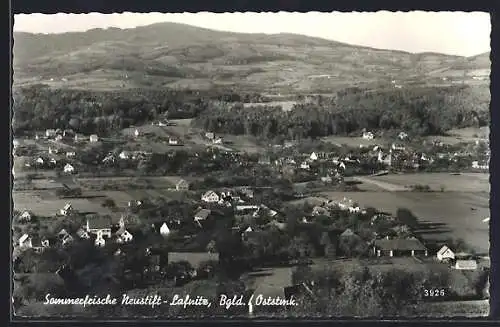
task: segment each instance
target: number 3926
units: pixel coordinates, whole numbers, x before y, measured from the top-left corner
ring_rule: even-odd
[[[443,288],[437,288],[435,289],[424,289],[423,292],[423,296],[426,297],[442,297],[446,296],[446,290]]]

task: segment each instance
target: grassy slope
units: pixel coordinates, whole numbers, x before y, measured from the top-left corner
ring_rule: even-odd
[[[404,81],[427,79],[437,77],[463,75],[464,70],[490,69],[489,59],[487,54],[469,58],[430,53],[414,54],[399,51],[383,50],[350,45],[322,39],[290,34],[267,35],[261,34],[243,34],[215,31],[176,23],[160,23],[147,26],[123,30],[114,28],[50,35],[40,35],[21,33],[14,33],[14,58],[15,84],[20,85],[25,83],[44,82],[56,87],[115,88],[160,86],[173,87],[209,88],[218,85],[237,85],[250,89],[261,90],[264,84],[267,91],[286,93],[299,91],[320,92],[355,84],[378,86],[383,85],[389,86],[391,80]]]

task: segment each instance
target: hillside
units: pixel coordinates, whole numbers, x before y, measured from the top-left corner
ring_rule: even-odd
[[[444,85],[463,81],[486,84],[478,78],[472,80],[472,75],[489,75],[489,53],[469,58],[431,53],[414,54],[398,51],[376,49],[351,45],[322,39],[290,34],[245,34],[215,31],[176,23],[159,23],[130,29],[110,28],[51,35],[23,33],[14,33],[14,86],[44,83],[57,88],[61,87],[97,89],[118,89],[156,87],[206,89],[218,86],[236,86],[252,91],[266,91],[274,93],[327,92],[348,86],[372,87],[377,88],[408,84]]]

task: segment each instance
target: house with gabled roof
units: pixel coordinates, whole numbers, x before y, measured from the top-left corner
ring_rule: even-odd
[[[120,243],[127,243],[132,241],[133,239],[133,235],[128,231],[124,228],[120,228],[116,233],[115,235],[117,236],[117,242]]]
[[[184,179],[180,179],[176,184],[176,190],[179,191],[187,191],[189,188],[189,183],[185,180]]]
[[[373,252],[378,256],[402,256],[409,255],[413,256],[418,255],[422,255],[427,256],[428,252],[427,248],[416,238],[396,238],[394,239],[379,239],[374,241],[373,246]]]
[[[27,210],[24,210],[18,217],[19,221],[22,222],[27,222],[31,221],[32,217],[31,213]]]
[[[171,234],[171,230],[170,229],[166,223],[165,221],[161,226],[159,230],[161,235],[163,236],[167,236]]]
[[[96,238],[94,242],[94,245],[98,247],[102,247],[105,246],[106,242],[101,231],[98,231],[96,235]]]
[[[194,221],[198,223],[199,225],[200,221],[203,221],[207,219],[211,213],[211,210],[207,209],[200,209],[194,216]]]
[[[71,204],[72,203],[66,203],[64,207],[61,209],[60,210],[60,214],[64,216],[66,216],[70,214],[73,210],[73,208]]]
[[[94,134],[92,134],[91,136],[90,134],[89,141],[92,143],[98,142],[99,140],[99,139],[98,135]]]
[[[89,234],[99,234],[103,237],[107,237],[110,238],[111,236],[111,232],[112,222],[110,218],[108,217],[98,216],[91,218],[87,218],[85,229]]]
[[[215,203],[220,201],[220,199],[219,195],[215,192],[211,190],[204,193],[201,198],[202,201],[211,203]]]
[[[18,246],[22,248],[31,248],[32,246],[32,238],[28,235],[30,234],[24,234],[19,238],[18,242]]]
[[[75,169],[71,164],[67,163],[64,167],[64,172],[70,174],[75,172]]]
[[[442,262],[445,261],[450,261],[455,259],[455,254],[448,246],[444,245],[438,251],[436,255],[437,259]]]

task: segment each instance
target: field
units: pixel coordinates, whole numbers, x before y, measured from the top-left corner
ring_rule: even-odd
[[[71,203],[74,209],[82,213],[94,213],[98,212],[101,214],[111,214],[110,210],[101,206],[101,202],[94,201],[84,198],[80,198],[62,199],[58,198],[52,193],[48,191],[31,191],[27,192],[13,192],[13,201],[15,210],[23,210],[28,209],[36,215],[49,217],[54,216],[63,208],[66,203]]]
[[[284,288],[292,284],[292,267],[278,267],[276,268],[263,268],[245,275],[242,279],[245,283],[247,289],[254,289],[254,295],[262,295],[265,297],[272,296],[270,297],[283,296]]]
[[[232,135],[222,135],[223,140],[229,142],[227,146],[241,152],[252,153],[259,153],[263,151],[263,147],[257,144],[249,136],[239,135],[238,136]],[[223,145],[226,146],[226,144]]]
[[[333,136],[328,136],[321,139],[325,142],[327,142],[332,143],[337,145],[340,146],[346,145],[352,147],[359,147],[360,145],[367,146],[379,144],[384,143],[385,141],[381,139],[377,139],[377,138],[369,140],[370,139],[364,139],[360,136],[361,137],[353,137]]]
[[[362,182],[376,184],[380,187],[390,191],[407,190],[409,186],[418,184],[423,185],[428,185],[431,189],[437,191],[444,187],[445,191],[470,192],[490,192],[489,174],[483,173],[463,173],[459,175],[453,175],[446,173],[425,173],[423,174],[390,174],[382,176],[366,177],[357,177],[356,179]],[[363,186],[358,187],[363,188]]]
[[[463,142],[475,142],[473,141],[489,138],[489,127],[474,128],[470,128],[454,129],[447,132],[449,134],[446,136],[430,136],[426,139],[431,140],[439,140],[444,143],[454,145]]]

